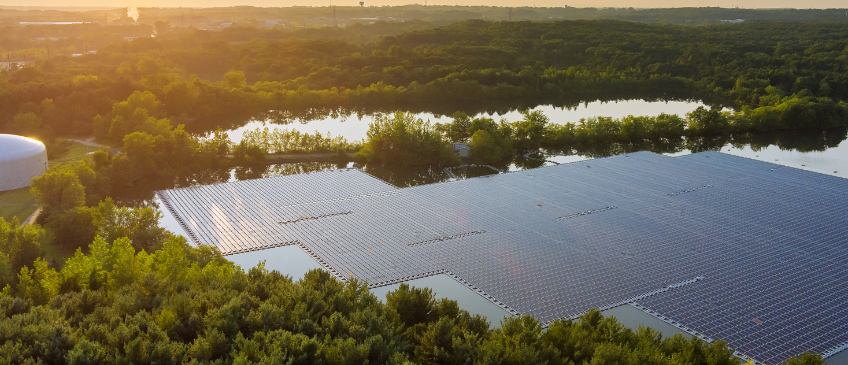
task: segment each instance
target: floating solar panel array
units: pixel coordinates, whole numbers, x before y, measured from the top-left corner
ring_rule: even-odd
[[[335,170],[210,185],[196,186],[156,192],[166,208],[170,210],[195,244],[216,246],[225,255],[293,244],[295,239],[285,239],[287,231],[281,225],[312,219],[318,219],[350,212],[321,212],[305,209],[302,215],[291,215],[291,206],[308,206],[312,203],[324,200],[365,198],[370,194],[391,192],[394,187],[357,169]]]
[[[215,245],[225,254],[295,243],[341,280],[357,277],[376,287],[444,272],[513,314],[530,313],[544,322],[573,317],[589,309],[630,304],[707,340],[724,339],[742,355],[766,363],[777,363],[806,350],[833,354],[848,344],[848,180],[712,152],[674,158],[645,152],[465,180],[397,189],[355,169],[162,191],[161,198],[199,244]]]

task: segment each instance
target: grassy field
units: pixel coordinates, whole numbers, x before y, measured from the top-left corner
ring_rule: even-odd
[[[28,188],[0,192],[0,217],[8,221],[17,216],[21,223],[28,218],[37,208],[34,199]],[[89,147],[82,144],[73,142],[66,152],[57,157],[50,160],[49,165],[73,163],[88,158],[88,152],[94,150],[94,147]]]
[[[28,187],[26,188],[18,189],[0,192],[0,217],[8,221],[17,216],[20,221],[26,220],[36,209],[35,200]]]
[[[16,216],[22,222],[28,218],[37,208],[34,198],[28,188],[25,188],[0,192],[0,217],[8,221]],[[72,163],[86,159],[90,159],[89,152],[95,150],[96,148],[73,142],[65,153],[50,160],[49,165],[54,166],[58,164],[65,164]]]
[[[37,208],[34,197],[30,192],[30,187],[0,192],[0,216],[7,221],[11,221],[16,216],[20,222],[24,222],[27,218],[35,212]],[[72,163],[91,158],[89,152],[95,151],[97,147],[90,147],[80,143],[72,142],[67,151],[49,160],[49,165],[53,166]],[[76,250],[71,248],[50,245],[46,245],[44,258],[53,264],[57,269],[61,269],[67,259],[73,255]]]
[[[72,163],[86,159],[90,158],[89,152],[96,151],[97,148],[84,145],[80,143],[72,142],[72,144],[69,148],[68,151],[57,157],[53,158],[48,161],[51,166],[58,164],[65,164]]]

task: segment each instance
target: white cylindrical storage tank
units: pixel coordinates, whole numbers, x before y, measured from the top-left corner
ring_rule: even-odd
[[[16,135],[0,134],[0,191],[3,191],[22,188],[29,186],[32,178],[40,175],[45,172],[47,165],[47,155],[45,145],[40,141],[33,139]]]

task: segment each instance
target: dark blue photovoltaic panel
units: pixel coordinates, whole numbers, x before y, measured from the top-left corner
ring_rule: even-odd
[[[201,186],[195,186],[156,192],[163,203],[174,215],[195,244],[216,246],[224,255],[290,244],[291,239],[279,225],[280,222],[340,213],[309,211],[310,204],[316,201],[349,198],[394,190],[394,187],[357,169],[336,170]],[[299,206],[306,210],[308,217],[291,215],[291,206]]]
[[[298,245],[342,281],[351,276],[366,280],[373,287],[444,272],[513,313],[530,313],[545,322],[575,316],[588,309],[630,303],[679,327],[709,339],[724,339],[742,355],[767,363],[777,363],[807,350],[829,354],[848,343],[848,219],[848,180],[713,152],[707,152],[675,158],[644,152],[451,182],[397,189],[355,169],[158,192],[199,243],[215,245],[225,254],[291,244]]]

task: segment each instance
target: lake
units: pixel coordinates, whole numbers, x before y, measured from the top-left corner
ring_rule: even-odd
[[[844,130],[821,132],[790,132],[745,136],[724,136],[657,143],[627,144],[613,144],[557,153],[520,156],[493,167],[500,171],[485,167],[469,167],[447,168],[440,166],[399,167],[345,163],[305,162],[234,168],[203,172],[188,176],[182,176],[156,189],[260,178],[350,167],[355,167],[399,187],[420,185],[575,162],[598,157],[645,150],[676,156],[710,150],[840,177],[848,177],[848,133]],[[575,122],[582,118],[601,116],[656,115],[662,113],[683,115],[703,104],[690,102],[668,102],[623,101],[587,103],[571,110],[546,106],[536,107],[556,123]],[[311,257],[294,245],[228,256],[230,260],[246,269],[264,260],[268,269],[275,270],[298,279],[309,270],[321,267]],[[488,316],[495,327],[508,313],[446,276],[438,275],[433,277],[414,280],[411,284],[431,288],[438,297],[444,296],[457,300],[461,307],[470,312]],[[369,123],[379,116],[368,115],[346,119],[330,117],[305,123],[295,123],[279,127],[298,129],[305,132],[330,132],[354,140],[364,138]],[[647,324],[660,328],[665,335],[680,333],[677,329],[638,310],[625,306],[608,310],[605,314],[614,315],[630,327]],[[261,121],[255,121],[230,131],[230,137],[238,141],[244,131],[267,125],[271,127],[278,126]],[[185,234],[174,219],[164,210],[163,226],[178,234]],[[146,203],[158,205],[151,188],[137,194],[136,198]],[[448,122],[452,118],[419,112],[418,117],[435,122]],[[484,116],[498,119],[502,117],[512,121],[521,119],[518,111]],[[395,285],[372,290],[379,297],[384,298],[387,292],[398,287]]]
[[[532,111],[540,111],[549,118],[552,123],[564,124],[570,122],[577,123],[580,119],[600,116],[620,118],[630,115],[647,116],[655,116],[663,113],[683,116],[701,106],[706,106],[702,103],[689,101],[663,101],[623,100],[606,102],[600,101],[588,102],[574,108],[562,108],[546,105],[530,109]],[[330,132],[335,136],[345,137],[349,141],[365,140],[368,125],[383,114],[374,114],[343,116],[328,116],[322,119],[312,120],[295,119],[289,124],[279,124],[273,123],[269,120],[258,120],[249,122],[240,127],[228,130],[229,137],[236,143],[240,142],[245,131],[267,127],[271,129],[277,128],[297,130],[301,132],[310,133],[317,131],[323,134]],[[500,114],[481,113],[473,117],[488,117],[497,120],[504,118],[510,122],[522,119],[521,112],[516,110]],[[452,121],[451,116],[437,115],[430,113],[415,113],[416,117],[434,123],[447,123]]]
[[[352,167],[358,168],[396,186],[403,187],[435,183],[500,173],[486,167],[471,167],[449,168],[438,166],[399,167],[395,166],[361,165],[354,163],[299,162],[258,166],[244,167],[198,172],[188,176],[180,176],[172,182],[153,187],[143,187],[118,200],[120,204],[143,205],[148,204],[161,207],[154,195],[154,190],[262,178]],[[767,145],[761,140],[745,144],[722,137],[717,137],[711,142],[700,144],[695,148],[686,148],[686,142],[673,146],[667,151],[658,151],[638,145],[620,149],[621,153],[650,150],[672,156],[680,156],[704,150],[706,144],[710,149],[733,155],[830,175],[848,178],[848,144],[846,131],[831,131],[827,133],[820,132],[779,134],[765,141],[774,143]],[[497,168],[504,172],[575,162],[595,158],[589,154],[576,153],[572,155],[532,156],[537,159],[530,159],[519,156]],[[167,214],[161,224],[172,232],[184,234],[175,219]]]
[[[688,140],[663,153],[672,157],[703,151],[705,147],[725,153],[811,171],[842,177],[848,176],[848,144],[845,140],[848,135],[844,130],[826,133],[779,134],[771,138],[758,139],[746,144],[726,137],[718,137],[709,141],[699,141],[686,149]],[[450,174],[441,166],[406,167],[362,166],[352,163],[341,164],[316,162],[303,162],[254,167],[244,167],[229,169],[210,174],[220,182],[285,175],[349,167],[356,167],[397,186],[409,186],[434,183],[499,173],[487,167],[474,167],[452,168]],[[262,261],[266,261],[266,268],[280,272],[298,279],[309,270],[321,267],[311,257],[296,246],[285,246],[271,249],[226,256],[244,269],[252,267]],[[495,327],[508,313],[447,276],[438,276],[414,280],[409,284],[431,288],[437,297],[446,297],[456,300],[461,308],[475,314],[485,315]],[[660,330],[667,337],[681,331],[635,308],[624,306],[605,311],[604,315],[614,315],[624,324],[635,329],[640,325],[649,325]],[[501,169],[505,172],[574,162],[596,158],[586,153],[564,156],[532,156],[540,159],[516,158]],[[175,219],[165,210],[162,225],[173,232],[186,235]],[[397,285],[372,289],[382,300],[388,291],[396,289]],[[191,185],[192,181],[199,183],[211,183],[207,180],[181,180],[180,185]],[[620,147],[619,151],[632,152],[641,146]],[[149,199],[152,203],[158,205],[157,199]],[[797,146],[790,149],[787,145]]]

